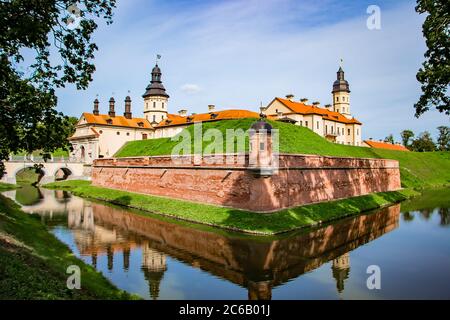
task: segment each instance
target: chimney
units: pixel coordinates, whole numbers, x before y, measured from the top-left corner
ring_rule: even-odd
[[[294,95],[292,94],[288,94],[287,96],[286,94],[286,99],[287,99],[291,101],[295,100],[294,99]]]
[[[94,101],[94,105],[93,114],[95,115],[99,115],[99,100],[96,98]]]
[[[306,98],[302,98],[300,101],[301,103],[306,104],[308,103],[308,99]]]
[[[130,96],[127,96],[125,99],[125,108],[124,117],[128,119],[130,119],[132,118],[131,107],[131,100]]]
[[[208,111],[211,112],[215,111],[215,105],[208,105]]]
[[[317,107],[320,106],[320,102],[319,101],[315,101],[314,100],[313,105]]]
[[[111,97],[109,101],[109,110],[108,115],[111,117],[115,117],[115,111],[114,109],[115,105],[115,101],[113,97]]]
[[[181,116],[186,116],[187,114],[187,110],[183,109],[182,109],[178,111],[178,114]]]

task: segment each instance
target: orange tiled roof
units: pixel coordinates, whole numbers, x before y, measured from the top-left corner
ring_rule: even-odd
[[[281,98],[276,97],[275,100],[277,100],[290,109],[295,113],[304,114],[302,115],[309,114],[313,114],[322,115],[323,119],[342,123],[351,124],[362,124],[356,118],[349,119],[340,113],[328,110],[328,109],[318,107],[311,105],[306,105],[300,102],[296,102]]]
[[[90,124],[107,125],[124,127],[139,128],[151,129],[152,127],[149,122],[149,121],[144,118],[134,118],[128,119],[123,116],[119,116],[111,117],[105,114],[95,115],[91,113],[86,113],[86,112],[81,115],[86,119],[86,122]],[[108,120],[111,120],[111,123],[108,123]],[[139,123],[142,123],[142,126],[139,126]]]
[[[386,142],[374,141],[370,140],[365,140],[364,142],[368,145],[373,148],[377,148],[384,149],[402,151],[411,151],[402,145],[388,143]]]
[[[207,113],[198,114],[187,116],[183,116],[172,114],[168,114],[168,118],[160,122],[156,127],[165,127],[190,124],[197,122],[202,122],[222,120],[236,119],[247,118],[260,118],[258,113],[246,110],[224,110],[222,111],[214,111]]]

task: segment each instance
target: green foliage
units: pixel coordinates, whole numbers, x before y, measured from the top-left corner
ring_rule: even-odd
[[[418,102],[414,105],[417,118],[432,107],[450,116],[450,98],[448,94],[448,90],[450,82],[450,2],[447,0],[417,0],[416,12],[427,15],[423,24],[423,34],[426,40],[427,50],[425,53],[425,60],[422,67],[416,75],[417,79],[421,84],[422,94]]]
[[[411,145],[411,149],[412,151],[421,152],[427,152],[434,151],[436,150],[436,146],[432,138],[430,132],[426,131],[422,133],[414,140],[413,141]]]
[[[0,299],[110,299],[125,299],[136,298],[116,288],[105,278],[93,268],[74,256],[68,247],[47,231],[46,227],[35,217],[21,211],[18,205],[0,194]],[[81,290],[69,290],[65,284],[68,276],[66,272],[67,266],[78,265],[81,271]]]
[[[6,191],[13,190],[19,187],[20,186],[12,184],[0,182],[0,192]]]
[[[146,211],[192,222],[211,225],[231,230],[264,235],[272,235],[318,224],[347,216],[355,215],[359,213],[404,200],[418,193],[407,189],[401,191],[381,193],[310,205],[288,209],[269,214],[263,214],[240,210],[173,199],[169,201],[165,198],[85,185],[84,181],[80,184],[72,182],[74,187],[70,189],[72,193],[79,196],[106,201],[116,204]],[[52,183],[52,187],[56,189],[59,183]],[[68,189],[68,183],[63,184]]]
[[[391,144],[395,144],[394,138],[392,134],[388,135],[384,140],[384,142],[391,143]]]
[[[438,129],[439,133],[438,142],[438,149],[442,151],[450,151],[450,127],[446,126],[439,126]]]
[[[44,158],[49,158],[52,151],[59,148],[68,149],[68,141],[61,137],[69,137],[73,129],[73,120],[54,110],[57,100],[55,89],[64,86],[68,83],[74,84],[78,89],[86,89],[91,80],[95,68],[92,62],[97,46],[90,40],[97,27],[96,18],[105,19],[107,23],[111,23],[112,11],[115,6],[115,0],[106,0],[102,1],[88,0],[81,1],[81,21],[78,28],[69,28],[66,23],[69,15],[67,9],[69,5],[73,4],[73,0],[55,0],[51,1],[31,0],[0,1],[0,155],[0,176],[5,172],[2,160],[6,160],[10,153],[24,152],[29,153],[41,149]],[[35,53],[31,58],[24,59],[23,52]],[[50,51],[56,52],[55,56],[50,56]]]
[[[413,137],[414,137],[414,132],[411,130],[403,130],[401,133],[402,144],[406,147],[408,147],[410,146],[410,142]]]

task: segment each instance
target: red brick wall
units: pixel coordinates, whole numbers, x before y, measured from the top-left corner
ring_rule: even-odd
[[[208,156],[201,158],[199,164],[194,164],[194,160],[191,156],[183,157],[183,163],[175,162],[170,157],[144,157],[95,160],[92,177],[94,185],[136,192],[245,209],[254,211],[267,212],[314,202],[318,202],[367,194],[374,192],[400,190],[400,175],[397,161],[381,159],[367,159],[327,157],[304,155],[280,155],[279,162],[280,168],[273,176],[266,178],[256,176],[246,168],[248,161],[247,156],[235,155],[233,160],[244,160],[240,163],[224,164],[220,161],[214,164]]]

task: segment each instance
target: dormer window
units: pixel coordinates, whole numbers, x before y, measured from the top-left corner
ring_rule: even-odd
[[[170,124],[172,121],[173,120],[167,119],[166,119],[165,123],[168,124]]]
[[[106,120],[107,124],[112,124],[113,120],[112,122],[112,119],[108,119]]]
[[[141,120],[139,123],[138,121],[138,126],[141,127],[145,126],[144,125],[144,124]]]
[[[212,119],[216,119],[218,115],[217,113],[210,113],[211,120]]]
[[[192,122],[193,118],[192,116],[189,116],[186,118],[187,122]]]

